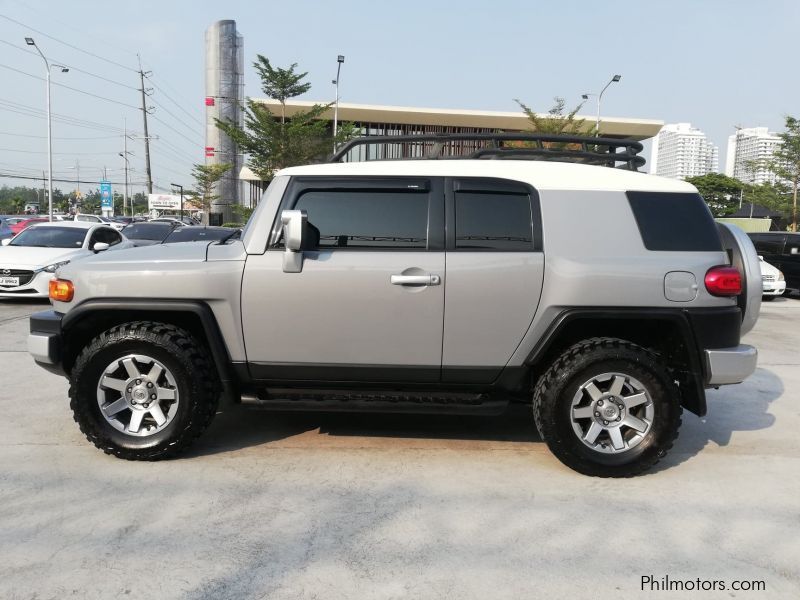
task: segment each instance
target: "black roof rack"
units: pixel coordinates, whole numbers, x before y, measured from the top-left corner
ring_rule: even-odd
[[[600,137],[527,133],[439,133],[427,134],[367,136],[353,139],[347,142],[332,155],[330,162],[352,162],[344,159],[355,149],[365,149],[355,161],[386,160],[476,159],[552,160],[566,162],[574,162],[620,168],[636,171],[645,164],[645,158],[639,155],[643,148],[642,144],[634,140]]]

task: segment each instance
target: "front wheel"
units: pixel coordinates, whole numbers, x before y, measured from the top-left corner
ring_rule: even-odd
[[[117,326],[97,336],[80,353],[70,374],[70,397],[74,418],[89,441],[108,454],[130,460],[154,460],[174,455],[186,448],[210,423],[216,411],[221,387],[206,348],[187,332],[172,325],[152,322],[133,322]]]
[[[627,477],[646,471],[666,454],[677,436],[682,412],[678,390],[654,353],[627,341],[611,338],[593,338],[572,346],[556,360],[539,380],[534,393],[534,415],[538,431],[556,457],[566,465],[583,474],[605,477]]]

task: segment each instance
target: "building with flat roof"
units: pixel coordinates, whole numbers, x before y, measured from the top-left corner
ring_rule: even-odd
[[[700,176],[713,172],[718,172],[719,164],[719,151],[717,146],[708,140],[705,134],[699,129],[692,127],[690,123],[666,124],[654,139],[652,147],[650,166],[650,173],[661,176],[682,179],[689,177]]]
[[[353,122],[365,135],[406,135],[440,133],[495,133],[499,131],[514,133],[522,132],[530,129],[530,123],[523,111],[483,111],[459,109],[445,109],[340,103],[337,108],[339,121]],[[639,119],[612,117],[602,117],[600,127],[600,136],[633,139],[639,141],[653,138],[663,126],[663,121],[648,119]],[[266,184],[245,166],[240,172],[241,179],[250,183],[250,191],[242,201],[246,204],[254,206]],[[291,100],[286,103],[286,117],[290,118],[299,111],[309,109],[317,102]],[[253,99],[268,107],[273,114],[279,114],[281,103],[271,99]],[[332,127],[334,112],[333,106],[321,116],[330,121]],[[587,128],[594,126],[595,116],[576,117],[586,121]]]
[[[765,183],[775,183],[777,179],[776,175],[765,167],[764,163],[772,158],[775,151],[781,144],[781,138],[774,133],[769,131],[767,127],[755,127],[753,128],[738,128],[735,134],[729,136],[728,141],[725,174],[747,183],[758,185]]]

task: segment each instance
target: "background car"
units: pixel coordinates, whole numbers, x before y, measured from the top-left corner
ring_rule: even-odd
[[[784,293],[786,289],[786,284],[783,273],[779,269],[765,261],[763,256],[759,256],[762,279],[763,292],[762,299],[770,301]]]
[[[786,287],[793,290],[800,291],[800,233],[788,232],[763,232],[748,234],[753,242],[759,255],[764,257],[764,260],[778,269],[784,274]]]
[[[128,241],[121,233],[104,224],[66,221],[67,222],[48,222],[30,226],[13,238],[3,240],[0,250],[0,297],[11,298],[48,298],[50,280],[54,277],[57,268],[65,264],[110,248],[119,249],[133,247],[132,242]]]
[[[179,223],[183,225],[192,226],[196,226],[200,224],[189,216],[171,215],[162,215],[154,219],[151,219],[151,222],[158,222],[171,221]]]
[[[224,238],[232,234],[238,230],[226,227],[202,226],[195,226],[193,227],[179,227],[174,229],[163,241],[164,243],[192,242],[197,241],[216,241]]]
[[[10,226],[9,218],[3,215],[0,219],[0,240],[12,237],[15,235],[13,231]]]
[[[15,235],[21,232],[21,231],[34,224],[48,222],[48,218],[36,217],[24,217],[20,218],[17,218],[14,222],[10,224],[10,228]]]
[[[103,223],[111,226],[119,231],[121,231],[125,226],[126,224],[113,219],[97,215],[80,213],[76,215],[74,221],[96,223]]]
[[[122,231],[126,238],[132,241],[135,246],[144,246],[162,243],[166,237],[172,233],[176,228],[181,227],[180,223],[172,221],[162,221],[158,222],[152,221],[147,222],[135,222],[125,227]]]

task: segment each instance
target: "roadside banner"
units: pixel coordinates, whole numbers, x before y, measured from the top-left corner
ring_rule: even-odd
[[[103,180],[100,184],[101,208],[105,211],[113,210],[113,197],[112,193],[111,182]]]

